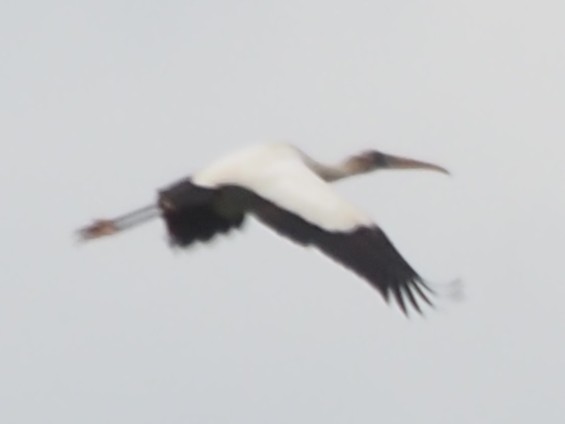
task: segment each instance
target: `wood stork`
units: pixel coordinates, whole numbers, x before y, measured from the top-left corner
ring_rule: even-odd
[[[407,313],[406,299],[418,312],[422,312],[417,297],[432,306],[429,296],[433,291],[403,258],[380,228],[364,213],[340,198],[327,183],[380,169],[425,169],[449,174],[446,169],[433,164],[387,154],[374,150],[363,152],[332,166],[317,162],[292,145],[278,143],[251,147],[219,160],[208,167],[159,191],[157,201],[151,205],[111,220],[98,220],[79,230],[79,236],[83,241],[114,234],[158,216],[164,218],[171,246],[187,247],[197,241],[207,242],[216,235],[241,227],[247,215],[252,215],[278,233],[304,246],[312,245],[368,281],[389,302],[391,292],[403,312]]]

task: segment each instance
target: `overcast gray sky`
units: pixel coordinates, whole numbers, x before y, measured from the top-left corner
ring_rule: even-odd
[[[139,1],[4,1],[0,7],[0,187],[2,194],[0,297],[0,422],[5,423],[455,423],[561,423],[564,415],[565,363],[563,250],[564,238],[565,34],[563,1],[478,0],[471,2],[441,0],[411,1]],[[125,235],[84,246],[73,244],[72,230],[95,217],[111,216],[152,201],[155,189],[202,166],[215,157],[255,141],[288,140],[320,159],[332,161],[361,149],[373,148],[439,163],[453,171],[453,179],[429,173],[383,173],[341,183],[337,190],[376,218],[408,260],[429,280],[440,283],[462,278],[466,294],[464,302],[443,301],[424,318],[405,319],[397,309],[388,307],[367,284],[312,250],[300,249],[252,221],[246,232],[189,252],[172,252],[166,247],[163,225],[157,222]]]

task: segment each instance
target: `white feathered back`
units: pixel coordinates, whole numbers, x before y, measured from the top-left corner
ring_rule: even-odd
[[[306,155],[292,145],[281,143],[252,147],[221,159],[193,176],[193,182],[203,187],[213,188],[225,185],[237,185],[252,191],[272,203],[299,216],[309,222],[329,231],[348,231],[356,227],[372,225],[372,220],[365,214],[344,200],[321,178],[307,166]]]

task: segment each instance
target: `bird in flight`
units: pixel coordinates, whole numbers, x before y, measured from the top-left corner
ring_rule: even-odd
[[[328,256],[368,281],[388,302],[392,295],[403,312],[407,315],[410,304],[416,311],[421,312],[420,300],[432,306],[430,296],[434,292],[400,254],[380,227],[366,214],[341,198],[328,183],[381,169],[419,169],[437,171],[448,175],[447,169],[437,165],[371,150],[350,157],[335,165],[329,165],[316,161],[291,144],[278,143],[250,147],[220,159],[209,166],[159,191],[155,203],[113,219],[100,219],[78,230],[79,238],[85,241],[115,234],[159,216],[165,221],[171,246],[187,247],[198,241],[207,242],[215,236],[241,227],[247,215],[251,215],[281,235],[303,246],[315,246]]]

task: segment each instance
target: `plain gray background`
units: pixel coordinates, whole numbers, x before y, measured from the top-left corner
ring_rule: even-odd
[[[473,1],[143,1],[3,1],[0,8],[0,187],[2,195],[0,297],[0,422],[5,423],[480,423],[561,423],[564,415],[565,357],[563,325],[564,157],[565,57],[562,1],[479,0]],[[222,154],[256,141],[291,141],[320,160],[334,161],[358,150],[373,148],[439,163],[453,171],[453,179],[431,173],[384,172],[338,184],[339,193],[372,214],[413,266],[430,281],[444,283],[460,277],[466,285],[464,302],[441,299],[437,310],[408,320],[395,308],[388,307],[366,283],[312,250],[300,249],[252,221],[245,232],[186,253],[168,250],[161,222],[115,238],[77,247],[72,231],[92,219],[121,213],[154,200],[155,189],[192,172]]]

